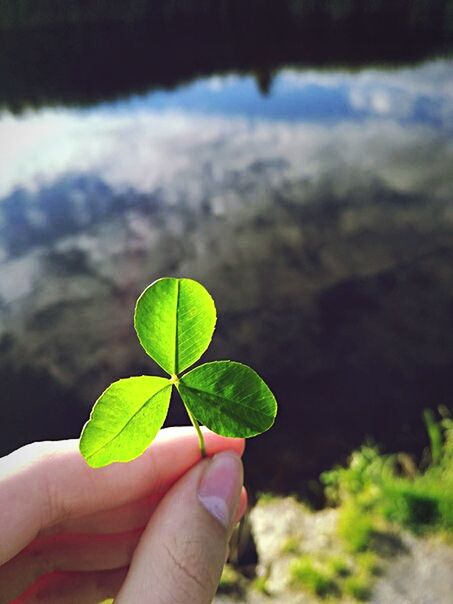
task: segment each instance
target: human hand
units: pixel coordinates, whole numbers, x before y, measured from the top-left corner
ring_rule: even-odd
[[[161,431],[151,447],[139,458],[126,464],[117,464],[94,470],[87,466],[80,454],[76,440],[31,444],[0,460],[0,603],[94,604],[113,596],[116,604],[209,604],[213,599],[227,553],[227,544],[232,528],[245,511],[247,498],[242,482],[242,465],[240,460],[244,447],[244,440],[225,438],[204,429],[207,452],[213,459],[200,460],[197,437],[192,428],[168,428]]]

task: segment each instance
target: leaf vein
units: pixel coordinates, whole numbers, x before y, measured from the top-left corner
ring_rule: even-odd
[[[91,453],[87,455],[86,459],[90,459],[96,455],[100,451],[113,442],[128,426],[134,419],[155,397],[161,393],[167,388],[171,388],[171,384],[167,384],[157,391],[150,396],[133,414],[127,421],[121,429],[114,434],[114,436]]]
[[[204,395],[209,397],[218,399],[225,403],[234,407],[234,404],[239,405],[235,399],[230,399],[221,395],[192,387],[185,384],[183,384],[183,387],[195,393],[200,395]],[[262,409],[250,405],[244,404],[240,400],[240,406],[244,407],[265,417],[272,417],[272,415],[263,411]]]
[[[179,344],[178,340],[179,338],[179,317],[180,291],[180,282],[178,278],[176,282],[177,284],[176,306],[175,321],[175,338],[174,361],[174,371],[176,374],[180,371],[178,366],[179,362],[178,346]]]

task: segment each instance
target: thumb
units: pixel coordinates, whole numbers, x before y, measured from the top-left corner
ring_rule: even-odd
[[[239,501],[243,482],[242,461],[234,452],[222,452],[200,463],[184,475],[168,492],[155,511],[135,552],[127,578],[114,604],[152,604],[170,604],[183,603],[210,604],[214,598],[226,556],[227,546]]]

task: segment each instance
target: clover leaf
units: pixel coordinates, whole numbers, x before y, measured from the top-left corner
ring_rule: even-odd
[[[170,377],[141,376],[122,379],[113,383],[104,391],[96,402],[80,436],[80,452],[91,467],[101,467],[114,462],[127,462],[141,455],[150,444],[164,423],[168,411],[173,386],[178,391],[189,417],[197,432],[202,455],[206,454],[203,435],[199,426],[199,421],[216,433],[231,437],[252,437],[269,429],[274,422],[277,411],[277,403],[271,390],[254,370],[243,364],[231,361],[216,361],[203,364],[185,373],[205,352],[212,338],[216,322],[216,309],[212,297],[200,283],[186,278],[162,278],[149,285],[137,300],[134,317],[134,325],[139,340],[146,353],[168,373]]]
[[[177,375],[198,360],[208,347],[214,331],[216,320],[216,310],[213,299],[203,286],[196,281],[188,279],[162,278],[152,284],[142,293],[137,302],[134,318],[134,323],[138,338],[147,354],[152,358],[170,375]]]

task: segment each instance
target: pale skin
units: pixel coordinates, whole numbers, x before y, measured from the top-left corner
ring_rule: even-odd
[[[89,468],[79,453],[77,440],[40,443],[29,445],[0,460],[0,603],[97,604],[107,598],[115,598],[115,604],[209,604],[214,597],[226,557],[229,537],[234,526],[246,509],[247,501],[240,458],[244,449],[244,440],[225,438],[203,429],[208,458],[201,461],[197,435],[192,428],[169,428],[161,431],[151,447],[139,458],[126,464],[116,464],[96,470]]]

